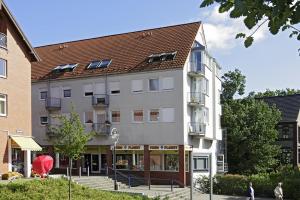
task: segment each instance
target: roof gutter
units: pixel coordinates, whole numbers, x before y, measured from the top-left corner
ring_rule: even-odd
[[[30,50],[30,52],[33,56],[36,62],[37,61],[41,61],[41,59],[38,55],[37,53],[32,46],[22,30],[21,29],[15,18],[6,5],[4,1],[0,0],[0,9],[4,8],[4,10],[8,13],[9,17],[13,23],[14,25],[17,29],[23,40],[27,46]]]

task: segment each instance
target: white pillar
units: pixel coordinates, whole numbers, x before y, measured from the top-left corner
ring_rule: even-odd
[[[31,176],[31,152],[30,150],[26,150],[25,152],[24,159],[24,175],[27,179],[28,178]]]
[[[12,139],[8,138],[8,171],[11,172],[12,170],[12,153],[11,140]]]
[[[59,168],[60,167],[59,162],[59,153],[55,153],[55,168]]]
[[[134,165],[135,167],[136,163],[135,154],[133,152],[132,157],[132,165]]]

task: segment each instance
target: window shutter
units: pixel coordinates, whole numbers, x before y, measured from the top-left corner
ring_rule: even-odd
[[[95,94],[106,94],[105,88],[105,84],[103,83],[97,83],[95,86]]]
[[[115,91],[120,90],[120,83],[118,82],[110,82],[109,85],[110,91]]]
[[[142,92],[143,90],[143,80],[132,80],[131,83],[132,88],[132,92]]]
[[[84,85],[84,92],[93,92],[93,88],[92,84],[87,84],[89,85]]]
[[[162,111],[162,121],[165,122],[174,122],[174,117],[175,115],[174,108],[163,108]]]
[[[174,87],[174,78],[172,77],[166,77],[164,78],[163,78],[162,82],[162,86],[163,90],[172,90]]]

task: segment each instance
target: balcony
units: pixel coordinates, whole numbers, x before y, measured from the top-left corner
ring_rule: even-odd
[[[97,135],[109,135],[110,133],[110,125],[109,125],[106,123],[93,123],[92,128],[92,129],[96,134]]]
[[[106,107],[109,105],[109,96],[104,94],[99,95],[95,94],[97,95],[93,95],[92,98],[92,104],[95,108],[99,108]]]
[[[5,48],[6,50],[7,46],[7,36],[3,33],[0,32],[0,47]]]
[[[201,64],[203,63],[189,62],[188,75],[192,77],[204,77],[205,75],[205,65]]]
[[[189,92],[187,97],[187,101],[190,106],[204,106],[205,104],[205,94],[200,92]]]
[[[60,98],[48,97],[45,102],[45,106],[47,110],[51,111],[52,110],[60,110],[61,108],[61,100]]]
[[[193,136],[204,137],[206,132],[206,124],[197,122],[189,122],[188,125],[188,132],[190,136]]]

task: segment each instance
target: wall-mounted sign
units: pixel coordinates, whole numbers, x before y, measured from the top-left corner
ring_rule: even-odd
[[[178,150],[178,145],[149,145],[149,150]]]
[[[117,145],[116,148],[116,150],[144,150],[144,146],[142,145]],[[111,150],[113,150],[114,146],[111,146]]]

